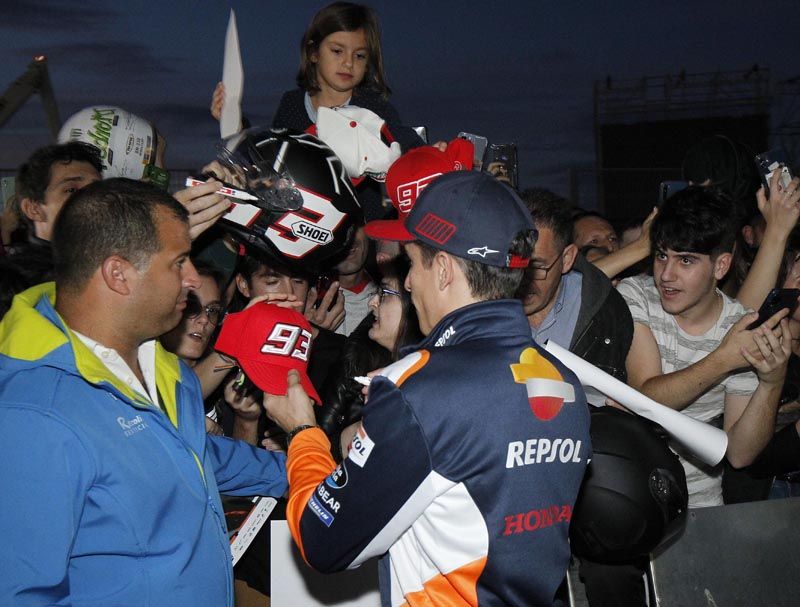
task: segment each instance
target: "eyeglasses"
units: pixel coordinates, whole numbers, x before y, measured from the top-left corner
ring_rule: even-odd
[[[528,266],[532,273],[532,280],[544,280],[547,276],[550,271],[564,254],[564,249],[561,252],[550,265],[542,267],[533,265]]]
[[[183,314],[188,318],[197,318],[201,313],[205,313],[206,316],[211,324],[216,326],[222,318],[223,308],[220,304],[203,305],[192,293],[187,298],[187,305]]]
[[[373,294],[373,296],[377,295],[381,304],[387,295],[391,295],[399,297],[402,295],[401,292],[383,286],[379,286]]]

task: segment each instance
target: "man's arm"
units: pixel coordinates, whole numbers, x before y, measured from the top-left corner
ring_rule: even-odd
[[[257,448],[239,440],[206,434],[206,447],[220,492],[232,495],[256,495],[280,497],[287,491],[286,467],[286,457],[284,453]]]
[[[642,227],[642,233],[639,238],[625,246],[603,257],[592,262],[600,270],[610,279],[612,279],[632,266],[642,260],[647,258],[651,251],[650,234],[650,227],[659,210],[655,207],[644,221]]]
[[[16,407],[6,404],[0,410],[0,443],[2,450],[0,461],[0,485],[3,493],[0,506],[0,603],[22,607],[71,603],[68,571],[71,554],[87,495],[96,473],[93,459],[76,434],[56,417],[33,412],[21,405]]]
[[[757,309],[771,289],[775,287],[789,235],[800,217],[800,178],[795,178],[787,190],[780,188],[780,171],[775,171],[770,184],[770,195],[767,199],[763,185],[757,194],[758,206],[766,222],[764,237],[747,275],[736,296],[738,301],[748,308]]]
[[[634,322],[634,336],[626,362],[629,385],[656,401],[677,410],[683,410],[711,387],[720,381],[733,370],[749,366],[748,360],[743,356],[742,351],[753,346],[753,332],[746,330],[746,326],[756,318],[757,314],[753,313],[744,316],[732,326],[718,348],[699,361],[681,370],[663,374],[661,364],[661,358],[655,338],[647,325],[638,322]],[[778,323],[778,318],[786,315],[784,310],[767,321],[765,325],[773,327]]]
[[[306,561],[319,571],[330,572],[360,565],[364,560],[385,553],[441,491],[440,484],[449,482],[432,472],[426,442],[413,414],[395,385],[387,379],[375,379],[370,387],[370,402],[349,454],[338,468],[330,455],[330,444],[321,429],[302,430],[290,443],[287,462],[290,490],[287,518],[292,534]],[[313,414],[306,420],[296,416],[289,421],[278,411],[290,400],[308,399],[299,384],[290,384],[288,397],[267,396],[265,400],[268,414],[288,431],[293,423],[313,423]]]

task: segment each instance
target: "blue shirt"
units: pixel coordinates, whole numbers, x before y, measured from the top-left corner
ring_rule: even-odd
[[[568,349],[572,340],[580,310],[582,286],[582,275],[578,272],[573,270],[562,277],[555,303],[539,327],[531,327],[531,332],[534,339],[539,345],[544,345],[546,341],[552,340],[559,345]]]

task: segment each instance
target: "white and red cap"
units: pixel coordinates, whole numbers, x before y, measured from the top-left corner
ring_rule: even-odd
[[[301,384],[308,395],[319,404],[321,400],[307,374],[307,368],[312,339],[311,326],[303,315],[293,310],[264,302],[259,302],[241,312],[230,314],[226,316],[214,347],[217,351],[234,358],[247,377],[259,388],[268,394],[283,395],[287,393],[287,372],[292,368],[299,372]]]
[[[393,220],[380,220],[368,222],[365,227],[366,234],[373,239],[389,240],[393,238],[382,236],[395,234],[397,227],[402,225],[421,192],[434,180],[441,175],[454,171],[472,169],[474,145],[466,139],[458,138],[449,143],[444,153],[434,146],[424,146],[412,149],[394,162],[389,169],[386,178],[386,191],[399,217]]]

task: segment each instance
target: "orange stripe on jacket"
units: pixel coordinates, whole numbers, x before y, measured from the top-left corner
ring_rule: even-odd
[[[286,518],[293,538],[303,557],[307,561],[300,531],[300,520],[307,504],[317,486],[336,468],[336,464],[330,454],[330,442],[324,432],[318,428],[301,431],[293,439],[289,447],[286,465],[289,487],[289,497],[286,514]]]
[[[417,352],[420,356],[419,360],[413,364],[410,368],[403,372],[396,382],[396,386],[400,386],[412,375],[421,369],[428,361],[430,357],[430,353],[426,350],[421,350]]]
[[[483,557],[457,569],[447,574],[439,574],[428,580],[423,585],[423,590],[409,593],[405,596],[406,601],[402,606],[415,607],[429,607],[433,605],[445,605],[454,607],[461,606],[478,606],[477,591],[477,582],[485,567],[487,559]]]

